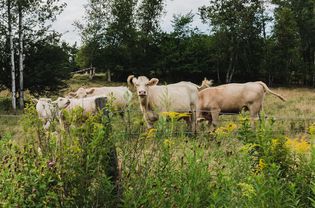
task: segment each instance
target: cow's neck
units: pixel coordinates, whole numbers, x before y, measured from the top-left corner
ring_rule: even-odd
[[[148,96],[144,97],[139,97],[139,101],[140,101],[141,108],[143,108],[143,110],[147,111],[151,111],[152,109],[152,107],[150,103],[149,102]]]

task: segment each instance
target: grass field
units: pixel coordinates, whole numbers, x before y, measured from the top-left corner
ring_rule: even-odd
[[[55,132],[44,132],[33,108],[27,108],[27,117],[21,118],[22,111],[16,116],[11,113],[9,93],[5,91],[0,93],[0,115],[8,114],[0,117],[0,138],[8,138],[26,143],[22,155],[28,147],[42,147],[41,154],[35,152],[36,158],[32,154],[28,159],[31,164],[44,164],[37,166],[31,166],[34,174],[29,174],[29,166],[16,172],[23,178],[8,175],[6,171],[0,172],[0,180],[12,180],[7,189],[0,186],[3,193],[0,197],[0,201],[12,197],[8,204],[16,206],[25,202],[25,198],[13,197],[12,193],[18,192],[22,195],[33,197],[30,201],[43,202],[44,206],[55,206],[54,200],[77,207],[85,206],[98,207],[103,202],[108,206],[113,199],[108,194],[112,188],[103,171],[103,156],[107,154],[108,140],[104,141],[104,135],[115,145],[121,169],[120,184],[122,189],[120,207],[308,207],[315,206],[315,149],[313,144],[315,137],[315,109],[315,89],[299,89],[277,88],[272,90],[284,96],[288,100],[284,102],[271,95],[267,95],[264,104],[264,113],[266,118],[252,129],[246,115],[221,116],[219,128],[210,133],[206,125],[200,125],[196,136],[189,133],[184,122],[162,117],[150,131],[146,130],[139,108],[138,100],[135,96],[123,120],[119,115],[111,115],[105,126],[110,122],[110,127],[103,127],[104,123],[93,117],[86,118],[76,111],[67,116],[69,127],[65,129],[55,126]],[[107,83],[102,75],[97,76],[91,82],[86,75],[78,75],[67,82],[69,87],[59,92],[51,93],[54,99],[82,86],[100,86],[125,85],[125,83]],[[9,153],[18,156],[10,157],[14,164],[20,164],[21,156],[15,147],[13,152],[1,153],[5,159]],[[55,160],[56,166],[53,173],[46,166]],[[8,148],[0,140],[0,150],[6,152]],[[52,179],[59,182],[50,188]],[[23,189],[18,184],[23,182],[27,188]],[[32,98],[29,93],[26,98]],[[36,192],[33,187],[37,187]]]
[[[304,133],[308,126],[315,121],[315,89],[297,88],[275,88],[274,91],[284,96],[288,100],[284,102],[269,94],[265,97],[263,110],[266,116],[275,118],[279,127],[286,129],[288,133],[295,134]],[[0,92],[0,135],[7,133],[12,134],[15,138],[19,137],[19,116],[14,116],[10,107],[11,104],[9,91],[8,90]],[[97,74],[92,81],[90,80],[87,75],[76,75],[71,79],[67,81],[68,87],[57,92],[52,92],[50,96],[55,99],[59,96],[63,96],[72,91],[76,90],[82,86],[86,87],[97,86],[117,86],[126,85],[126,83],[116,83],[112,82],[108,83],[104,74]],[[136,96],[134,96],[131,107],[131,111],[137,111],[131,115],[138,118],[136,122],[140,122],[141,116],[139,110],[138,102]],[[224,121],[236,121],[238,116],[221,116],[220,119],[224,124]],[[27,103],[32,96],[27,91],[26,95]],[[21,115],[20,111],[16,114]],[[6,116],[1,116],[2,115],[8,115]]]

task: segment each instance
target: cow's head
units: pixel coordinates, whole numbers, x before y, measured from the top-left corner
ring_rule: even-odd
[[[148,95],[149,87],[157,85],[159,81],[157,78],[152,78],[150,81],[147,77],[143,76],[138,76],[140,77],[136,78],[132,75],[128,77],[128,85],[135,87],[137,94],[139,97],[144,98]]]
[[[68,107],[70,103],[71,102],[69,98],[67,98],[59,97],[58,99],[52,102],[52,103],[57,105],[59,109],[63,109]]]
[[[80,87],[76,92],[70,92],[67,97],[72,98],[84,98],[88,96],[88,94],[92,94],[94,91],[94,89],[85,89],[84,87]]]
[[[209,80],[205,77],[201,84],[198,88],[199,92],[200,91],[209,87],[213,85],[213,80]]]

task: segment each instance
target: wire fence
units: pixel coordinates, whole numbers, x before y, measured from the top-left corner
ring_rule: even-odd
[[[286,116],[275,116],[263,114],[265,119],[284,120],[290,121],[299,120],[306,120],[310,121],[314,120],[315,122],[315,117],[308,117],[305,115],[296,116],[292,117]],[[139,109],[134,109],[130,110],[110,110],[111,113],[116,114],[137,113],[142,114],[143,112]],[[235,117],[240,115],[242,113],[227,113],[221,112],[218,114],[221,116],[231,116]],[[23,116],[23,114],[0,114],[0,117],[16,117],[18,118]],[[218,110],[196,110],[196,113],[215,113],[219,112]],[[174,111],[166,111],[164,112],[157,113],[163,115],[163,113],[167,113],[164,115],[168,115],[166,114]],[[175,111],[173,112],[180,113],[187,113],[187,111]],[[220,120],[223,120],[221,119],[225,117],[220,117]]]

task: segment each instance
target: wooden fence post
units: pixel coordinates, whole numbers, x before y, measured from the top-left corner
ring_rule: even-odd
[[[118,163],[116,148],[114,144],[110,144],[110,149],[107,156],[109,159],[108,166],[109,164],[108,171],[108,176],[112,177],[111,178],[111,180],[115,186],[113,193],[117,199],[117,204],[120,202],[121,198],[121,187],[120,183],[121,175],[121,169]],[[109,113],[107,109],[106,110],[107,97],[99,97],[95,99],[95,103],[98,109],[102,111],[103,112],[103,116],[105,116],[109,118]]]

